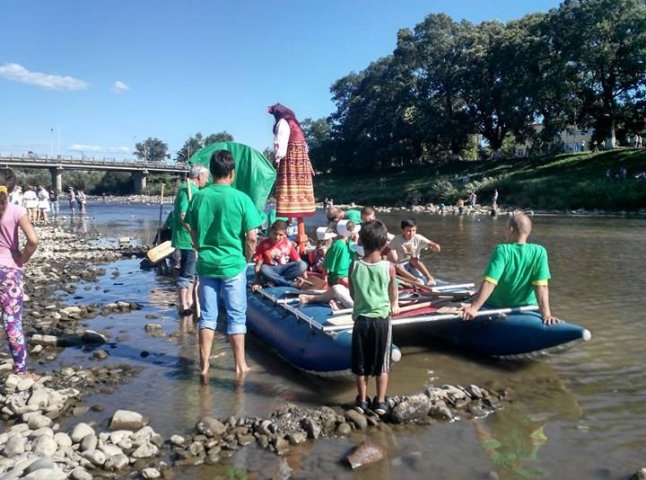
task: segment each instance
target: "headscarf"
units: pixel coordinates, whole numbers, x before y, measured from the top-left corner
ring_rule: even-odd
[[[268,112],[273,115],[275,119],[275,123],[273,128],[273,132],[276,133],[277,127],[278,122],[282,119],[288,120],[289,119],[293,120],[300,128],[300,125],[296,118],[295,114],[292,110],[285,106],[279,103],[277,103],[268,107]]]

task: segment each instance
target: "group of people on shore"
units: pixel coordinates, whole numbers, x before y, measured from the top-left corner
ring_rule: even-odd
[[[26,186],[15,185],[11,190],[8,196],[8,202],[13,205],[19,205],[25,208],[29,217],[30,223],[47,225],[51,217],[56,218],[60,213],[59,193],[56,188],[47,189],[44,185],[32,186],[34,185],[24,185]],[[73,215],[75,214],[78,206],[79,213],[86,214],[86,204],[87,198],[82,189],[75,189],[70,186],[68,192],[69,207]]]

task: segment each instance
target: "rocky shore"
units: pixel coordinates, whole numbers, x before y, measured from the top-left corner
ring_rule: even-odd
[[[57,227],[39,228],[40,248],[25,270],[26,291],[29,299],[26,303],[24,319],[25,333],[29,340],[29,365],[39,364],[40,379],[36,381],[9,373],[12,363],[5,346],[0,351],[0,416],[3,426],[0,436],[0,480],[25,479],[172,478],[178,468],[204,464],[217,464],[252,444],[283,456],[294,446],[324,437],[345,437],[374,430],[391,430],[409,424],[430,424],[485,416],[504,406],[510,395],[509,391],[493,391],[474,385],[464,387],[447,385],[429,387],[415,395],[393,397],[389,399],[390,413],[382,418],[371,412],[363,414],[349,408],[324,406],[309,408],[288,404],[264,417],[197,418],[194,426],[164,438],[154,430],[161,419],[146,418],[138,412],[113,406],[102,422],[78,422],[67,428],[60,426],[63,422],[90,411],[99,416],[107,407],[101,404],[87,405],[87,396],[98,391],[108,395],[116,389],[128,388],[127,382],[143,370],[129,365],[107,364],[108,353],[99,346],[107,341],[105,333],[83,328],[81,323],[98,316],[117,314],[127,315],[141,306],[115,297],[108,304],[62,305],[54,293],[59,289],[73,294],[80,281],[91,284],[107,272],[101,265],[141,253],[133,248],[109,248],[94,246],[92,242]],[[99,366],[48,368],[63,349],[89,344],[94,347],[93,358],[104,361]],[[339,461],[353,469],[379,461],[387,455],[383,448],[367,441]],[[148,324],[148,335],[154,336],[155,324]]]

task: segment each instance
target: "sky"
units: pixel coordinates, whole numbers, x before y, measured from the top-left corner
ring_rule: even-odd
[[[557,0],[311,0],[277,2],[262,0],[109,0],[94,1],[68,0],[1,0],[0,5],[0,156],[28,154],[105,158],[133,158],[134,144],[152,136],[166,142],[172,159],[190,136],[228,131],[237,141],[262,150],[272,145],[273,117],[267,113],[267,106],[279,102],[293,109],[299,120],[324,118],[336,110],[329,91],[332,84],[347,74],[365,69],[370,63],[394,52],[398,29],[412,28],[431,13],[444,13],[456,20],[466,19],[475,23],[487,20],[507,21],[558,7]]]

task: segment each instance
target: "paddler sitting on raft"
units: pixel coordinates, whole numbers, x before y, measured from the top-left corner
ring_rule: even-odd
[[[340,220],[337,224],[337,229],[338,237],[327,251],[323,264],[323,271],[329,287],[326,291],[318,295],[310,294],[303,294],[299,295],[299,299],[302,304],[313,303],[329,303],[332,309],[345,308],[351,308],[354,304],[350,294],[348,276],[350,266],[353,260],[354,254],[350,249],[349,238],[360,230],[360,226],[353,223],[348,220]]]
[[[435,280],[420,258],[421,252],[426,249],[439,253],[442,250],[440,245],[417,233],[417,226],[413,219],[408,218],[401,221],[401,233],[395,236],[389,244],[389,258],[391,262],[395,264],[397,274],[401,279],[415,284],[428,285],[435,285]]]
[[[486,303],[486,308],[512,308],[538,304],[543,322],[548,325],[562,322],[558,318],[552,315],[549,303],[548,281],[551,277],[549,269],[547,251],[542,245],[527,243],[532,227],[531,219],[526,214],[518,214],[510,217],[505,230],[505,236],[508,242],[497,246],[493,252],[484,273],[484,279],[481,284],[474,300],[470,305],[463,308],[462,316],[464,320],[472,320],[480,308]]]
[[[361,215],[360,211],[355,209],[351,209],[344,211],[339,208],[340,207],[332,206],[327,209],[326,213],[328,221],[337,223],[342,220],[347,220],[351,221],[354,225],[360,225],[362,221]]]
[[[264,280],[276,286],[297,286],[296,279],[307,270],[307,264],[300,257],[292,241],[287,238],[287,222],[277,219],[271,226],[268,239],[263,240],[257,247],[253,259],[255,263],[254,268],[256,279],[251,291],[259,290]]]

